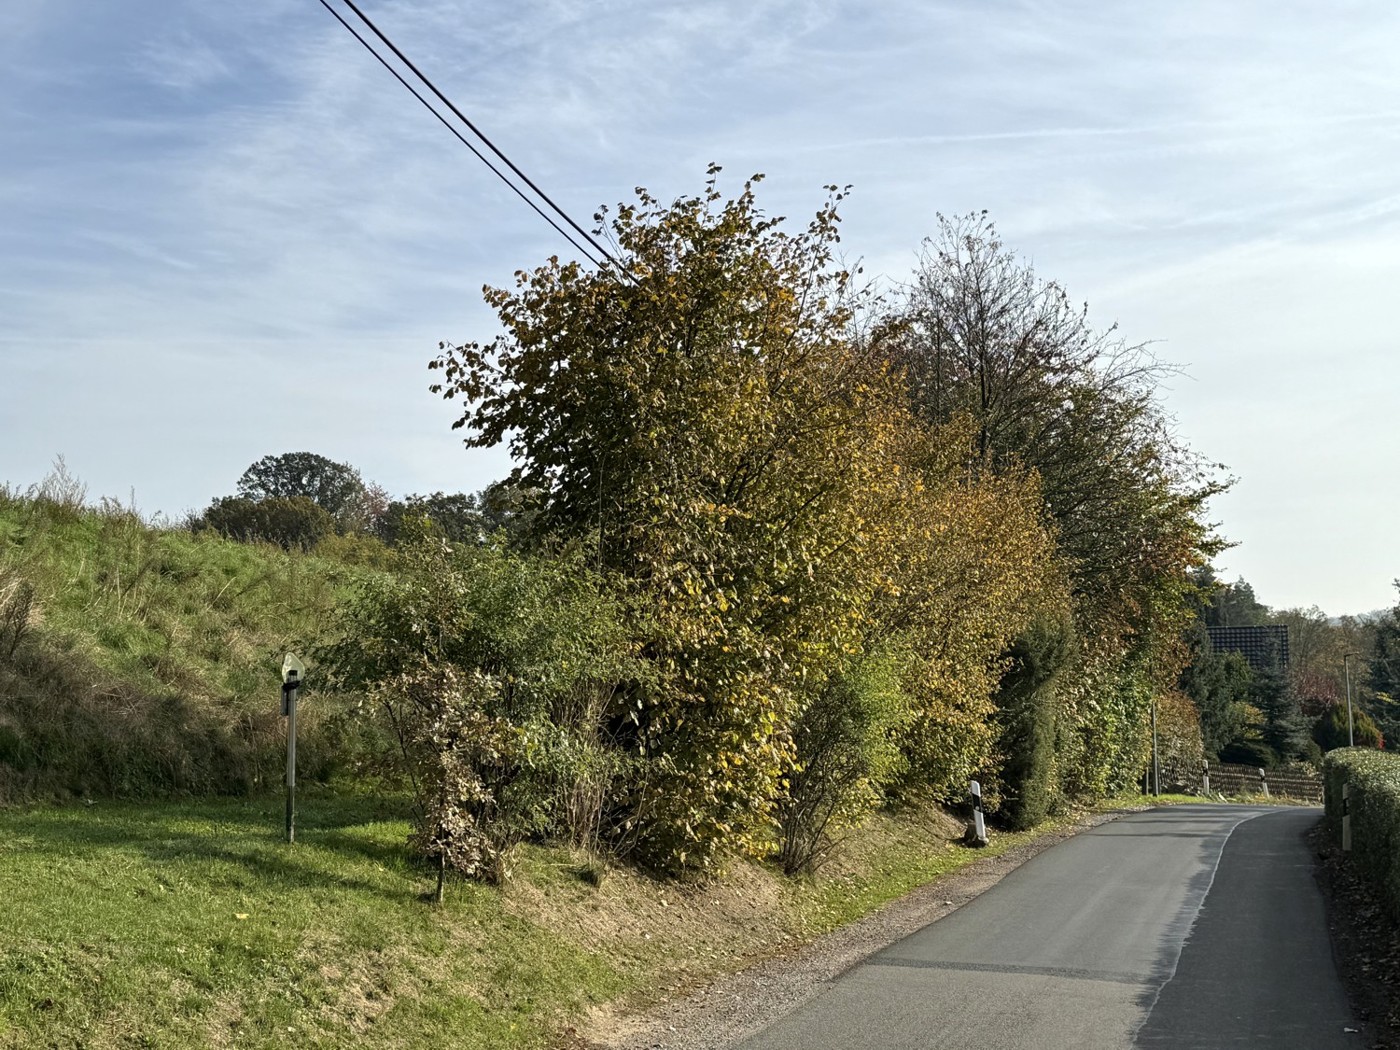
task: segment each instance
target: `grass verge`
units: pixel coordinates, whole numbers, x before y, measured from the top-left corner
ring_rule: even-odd
[[[281,842],[282,812],[277,801],[148,805],[112,804],[0,814],[0,1045],[72,1047],[204,1046],[277,1047],[429,1046],[530,1047],[544,1042],[543,1020],[622,990],[617,969],[502,906],[499,892],[475,885],[457,886],[444,908],[429,907],[419,900],[432,881],[406,860],[403,844],[408,827],[401,814],[373,803],[323,799],[302,805],[296,846]]]
[[[727,878],[700,885],[664,882],[552,848],[524,849],[515,882],[504,891],[456,883],[442,908],[424,903],[434,877],[409,861],[403,846],[408,830],[402,803],[322,795],[301,802],[296,846],[283,843],[281,800],[222,800],[153,804],[101,803],[0,812],[0,1045],[71,1047],[382,1047],[531,1048],[549,1046],[556,1034],[591,1006],[621,998],[640,1004],[664,998],[854,920],[921,884],[1075,822],[1068,816],[1032,832],[994,835],[986,850],[956,844],[963,825],[934,808],[880,814],[842,846],[820,878],[790,881],[765,865],[737,864]],[[1142,807],[1144,799],[1126,797],[1099,808]]]

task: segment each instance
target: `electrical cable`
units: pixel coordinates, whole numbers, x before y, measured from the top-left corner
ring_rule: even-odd
[[[566,230],[531,199],[451,124],[438,110],[374,49],[372,45],[325,0],[319,0],[322,6],[386,69],[450,132],[495,174],[513,192],[562,236],[592,264],[601,268],[605,265],[594,257]],[[614,264],[619,265],[608,253],[603,252],[604,257]],[[564,216],[576,228],[576,224]],[[592,244],[592,238],[586,238]]]
[[[503,162],[600,254],[612,264],[622,269],[621,264],[587,231],[572,218],[517,166],[467,117],[450,100],[361,10],[353,0],[342,0],[357,16],[415,75],[426,86]]]

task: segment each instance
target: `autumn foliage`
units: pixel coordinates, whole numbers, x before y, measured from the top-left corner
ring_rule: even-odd
[[[1144,372],[1108,372],[1081,317],[1049,301],[1061,347],[1006,328],[1036,317],[1009,311],[983,352],[980,377],[927,351],[927,335],[948,329],[925,302],[880,301],[838,260],[840,189],[796,232],[758,207],[756,177],[725,201],[712,168],[704,193],[665,204],[647,193],[599,218],[621,264],[594,270],[555,259],[486,294],[502,325],[494,341],[442,347],[435,389],[458,403],[468,446],[507,445],[517,465],[511,483],[538,498],[512,564],[583,565],[621,630],[631,671],[593,693],[585,725],[577,712],[532,709],[533,720],[629,762],[594,798],[600,847],[627,851],[664,871],[711,871],[734,853],[778,854],[789,871],[811,869],[847,827],[895,796],[959,801],[975,775],[1029,821],[1071,796],[1110,791],[1141,772],[1147,703],[1179,669],[1171,646],[1188,569],[1201,562],[1209,534],[1197,515],[1206,492],[1183,452],[1167,441]],[[511,719],[476,672],[511,681],[540,669],[479,668],[463,657],[440,683],[365,670],[360,679],[402,716],[425,710],[430,724],[409,730],[420,755],[450,708],[455,741],[472,724],[460,711],[481,694],[478,718]],[[459,756],[474,772],[434,767],[435,790],[466,783],[476,793],[509,762],[499,750]],[[433,853],[471,872],[482,852],[455,848],[449,820],[425,831]],[[966,383],[1016,374],[1015,399],[978,400]],[[477,805],[463,833],[480,839],[484,810]],[[1035,457],[1053,433],[1055,462]],[[1086,478],[1075,498],[1073,456]],[[491,740],[511,736],[494,721]]]

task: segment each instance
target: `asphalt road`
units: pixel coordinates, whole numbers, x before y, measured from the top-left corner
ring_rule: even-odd
[[[1337,974],[1311,858],[1302,835],[1320,816],[1314,809],[1176,806],[1127,817],[1074,837],[1034,858],[981,897],[855,967],[805,1005],[739,1045],[745,1050],[1018,1050],[1129,1048],[1173,1050],[1261,1047],[1304,1050],[1361,1049],[1362,1043]]]

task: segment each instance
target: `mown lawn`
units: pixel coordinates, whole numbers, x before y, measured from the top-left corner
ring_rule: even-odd
[[[623,991],[623,979],[612,967],[501,908],[498,891],[474,885],[457,885],[441,909],[421,901],[433,880],[407,862],[403,845],[408,826],[400,814],[369,801],[311,800],[300,807],[297,845],[281,842],[283,814],[276,799],[262,802],[225,801],[142,806],[100,803],[89,807],[0,812],[0,1045],[78,1047],[234,1046],[527,1047],[541,1044],[554,1017]]]

